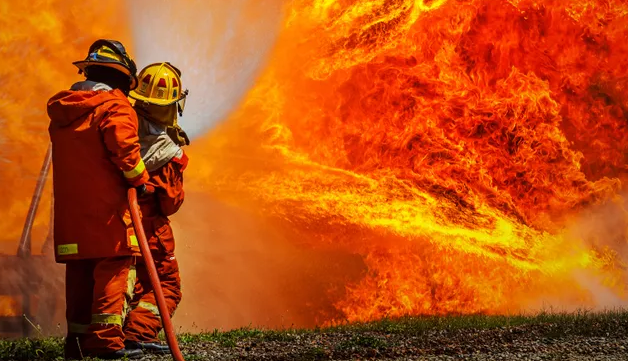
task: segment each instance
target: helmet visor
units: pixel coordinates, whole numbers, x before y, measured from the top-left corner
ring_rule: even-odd
[[[181,94],[181,98],[177,101],[177,109],[180,117],[182,115],[185,108],[186,100],[189,92],[187,89]]]

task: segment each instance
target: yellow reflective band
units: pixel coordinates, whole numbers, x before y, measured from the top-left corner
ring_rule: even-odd
[[[130,313],[130,308],[127,300],[126,297],[125,297],[123,305],[123,316],[125,320],[127,316],[128,318],[129,311]]]
[[[141,158],[139,162],[132,170],[123,172],[125,177],[125,178],[130,179],[136,178],[137,177],[143,173],[145,169],[145,165],[142,159]]]
[[[94,324],[98,324],[113,325],[122,326],[123,324],[123,319],[121,315],[109,314],[93,314],[92,317],[91,323]]]
[[[137,272],[135,266],[131,266],[127,278],[127,288],[125,294],[123,309],[123,315],[125,319],[130,311],[129,302],[133,299],[136,281],[137,281]]]
[[[140,307],[145,309],[149,311],[154,315],[159,317],[161,315],[157,306],[150,303],[144,301],[140,301],[137,307]]]
[[[68,331],[71,333],[83,334],[87,333],[87,332],[89,325],[74,323],[68,323]]]
[[[57,249],[57,253],[58,255],[63,256],[69,255],[78,254],[78,244],[66,244],[64,245],[58,245]]]
[[[137,238],[135,235],[130,235],[130,242],[132,246],[137,246],[135,247],[139,246]]]
[[[135,266],[130,266],[129,271],[127,279],[127,286],[126,295],[129,299],[130,300],[133,298],[135,289],[135,285],[137,280],[137,271]]]

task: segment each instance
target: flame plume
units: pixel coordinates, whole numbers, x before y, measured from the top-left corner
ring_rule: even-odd
[[[333,249],[361,255],[369,270],[361,281],[347,286],[344,297],[334,302],[338,313],[332,320],[362,321],[406,314],[501,313],[525,309],[544,297],[559,300],[562,304],[599,305],[592,291],[579,282],[579,275],[586,274],[623,301],[627,293],[622,261],[616,250],[568,232],[580,211],[618,199],[626,173],[628,94],[626,72],[628,68],[628,5],[612,0],[567,1],[395,0],[298,0],[287,3],[283,30],[266,71],[237,112],[193,150],[192,159],[208,159],[202,167],[190,168],[191,187],[210,189],[221,198],[257,210],[280,226],[297,231],[300,244],[317,249]]]

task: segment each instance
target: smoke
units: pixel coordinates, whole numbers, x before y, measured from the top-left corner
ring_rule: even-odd
[[[182,70],[183,85],[191,91],[180,124],[193,139],[201,135],[226,116],[235,107],[246,92],[252,85],[270,50],[280,29],[281,0],[256,1],[252,0],[190,0],[178,2],[171,1],[134,0],[128,1],[134,45],[134,53],[139,69],[153,62],[168,61]]]
[[[628,304],[625,298],[628,275],[626,271],[628,244],[628,193],[624,192],[601,204],[595,204],[583,209],[571,218],[566,225],[564,232],[568,239],[581,243],[587,247],[601,253],[610,251],[617,258],[615,268],[623,271],[618,274],[611,275],[579,269],[572,272],[572,276],[579,288],[588,291],[589,298],[587,303],[591,311],[602,311],[610,309],[625,308]],[[540,311],[569,312],[583,310],[583,300],[572,295],[568,292],[563,292],[552,296],[538,297],[528,305],[528,310],[532,312]],[[613,292],[612,288],[623,290],[620,294]]]
[[[346,277],[330,271],[336,263],[356,263],[353,256],[305,253],[292,245],[274,228],[260,222],[258,218],[216,202],[205,194],[188,192],[184,206],[173,220],[182,277],[184,298],[173,320],[180,330],[195,331],[206,329],[239,327],[251,324],[270,327],[298,326],[312,326],[318,323],[317,317],[328,308],[330,312],[333,295],[328,294],[329,283],[337,282],[340,290]],[[134,45],[134,53],[139,69],[152,62],[169,61],[182,70],[183,85],[191,91],[180,124],[193,139],[205,134],[232,111],[255,82],[258,74],[263,68],[280,30],[283,0],[254,1],[250,0],[218,1],[189,0],[183,2],[134,0],[128,1]],[[192,158],[190,167],[202,167],[203,159]],[[356,269],[360,268],[358,259]]]
[[[344,294],[344,285],[362,277],[365,268],[361,257],[336,251],[315,251],[298,247],[294,242],[295,236],[275,224],[262,221],[260,217],[214,201],[205,194],[189,192],[181,211],[174,218],[174,230],[178,257],[181,271],[183,299],[173,320],[177,329],[194,332],[211,329],[229,329],[248,325],[278,328],[294,326],[301,327],[313,327],[320,324],[330,316],[337,316],[332,305]]]
[[[628,306],[627,303],[610,290],[608,286],[616,286],[624,283],[628,276],[626,271],[628,244],[628,193],[623,192],[609,201],[599,205],[595,205],[583,210],[568,228],[567,232],[570,238],[580,240],[593,249],[601,251],[609,249],[613,251],[622,265],[616,265],[624,271],[620,280],[590,274],[578,273],[574,275],[582,287],[590,291],[597,309],[624,307]]]
[[[628,245],[626,241],[628,226],[628,194],[624,193],[618,195],[613,199],[600,205],[595,205],[584,210],[573,223],[569,228],[569,233],[571,237],[583,240],[590,245],[596,247],[609,247],[615,250],[621,255],[625,255],[628,250]]]
[[[66,329],[65,319],[64,286],[64,266],[54,262],[52,240],[50,239],[41,255],[35,255],[27,259],[18,258],[12,255],[0,255],[0,273],[2,277],[0,284],[0,294],[9,295],[0,298],[0,316],[15,316],[19,319],[27,315],[28,323],[27,328],[32,336],[60,336],[64,334]],[[0,337],[18,337],[22,335],[22,328],[0,331]],[[26,303],[23,295],[30,297],[30,310],[22,308]]]

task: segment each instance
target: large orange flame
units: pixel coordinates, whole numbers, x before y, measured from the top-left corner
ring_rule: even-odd
[[[238,111],[193,151],[192,159],[207,159],[205,166],[190,169],[191,186],[210,190],[223,199],[255,209],[285,229],[297,230],[299,242],[308,247],[338,249],[361,255],[369,269],[360,282],[348,285],[344,297],[336,301],[337,319],[355,321],[410,314],[501,313],[533,307],[541,299],[551,299],[563,305],[599,306],[601,302],[582,277],[608,289],[620,301],[626,298],[626,281],[617,251],[589,235],[575,235],[571,229],[580,211],[616,200],[626,175],[628,94],[626,72],[628,68],[628,6],[615,0],[562,1],[400,0],[297,0],[288,3],[282,32],[269,67]],[[625,243],[625,222],[620,239]]]

